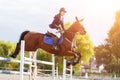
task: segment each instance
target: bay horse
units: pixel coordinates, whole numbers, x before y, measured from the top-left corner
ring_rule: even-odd
[[[81,55],[79,52],[75,52],[72,48],[74,47],[72,46],[74,38],[76,33],[79,33],[83,35],[87,33],[86,32],[83,26],[80,22],[82,21],[78,20],[77,16],[76,19],[76,20],[70,27],[70,28],[65,31],[62,36],[63,38],[63,40],[61,44],[59,44],[59,52],[55,50],[53,50],[52,45],[51,45],[44,43],[44,38],[45,34],[36,32],[24,31],[21,35],[19,41],[16,46],[16,48],[13,54],[11,54],[12,59],[13,58],[17,58],[16,57],[18,54],[20,50],[21,39],[22,40],[26,41],[25,42],[25,51],[35,51],[39,48],[40,48],[52,54],[54,54],[60,56],[73,56],[73,58],[69,61],[68,65],[72,64],[74,65],[78,63],[80,61]],[[75,59],[78,58],[77,60]]]

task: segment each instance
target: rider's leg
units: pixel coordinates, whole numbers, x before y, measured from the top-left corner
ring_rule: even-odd
[[[53,49],[57,50],[59,48],[57,46],[58,42],[58,38],[56,37],[51,38],[53,39]]]

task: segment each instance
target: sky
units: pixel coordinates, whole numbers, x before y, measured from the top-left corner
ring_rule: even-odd
[[[60,8],[63,7],[67,10],[67,12],[64,17],[64,22],[74,22],[75,20],[75,16],[76,16],[80,19],[84,18],[84,20],[82,23],[84,26],[87,32],[90,36],[91,41],[97,46],[103,43],[105,38],[107,38],[107,34],[114,22],[115,15],[115,11],[120,10],[120,0],[0,0],[0,40],[10,41],[13,42],[17,42],[21,33],[26,30],[34,31],[43,33],[47,32],[48,29],[49,31],[49,27],[48,25],[52,22],[54,15],[58,13]]]

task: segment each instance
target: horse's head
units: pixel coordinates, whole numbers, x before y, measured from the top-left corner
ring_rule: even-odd
[[[76,21],[73,23],[71,27],[73,32],[77,33],[78,32],[83,35],[83,34],[87,34],[86,33],[85,29],[81,23],[83,20],[84,19],[78,20],[77,16],[76,18]]]

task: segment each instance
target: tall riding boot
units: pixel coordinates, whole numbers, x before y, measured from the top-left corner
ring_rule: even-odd
[[[9,56],[13,57],[11,58],[16,58],[19,53],[20,49],[20,43],[17,43],[16,48],[13,54]]]
[[[58,40],[55,36],[53,39],[53,49],[58,50],[57,44]]]

